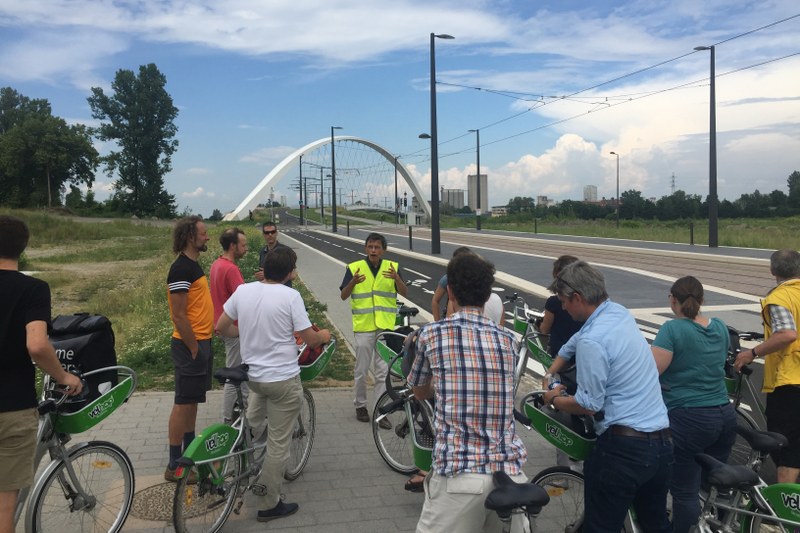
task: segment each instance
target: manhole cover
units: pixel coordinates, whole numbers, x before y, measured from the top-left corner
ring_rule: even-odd
[[[167,482],[143,489],[135,494],[130,514],[132,516],[139,519],[153,521],[172,521],[172,510],[176,484]]]

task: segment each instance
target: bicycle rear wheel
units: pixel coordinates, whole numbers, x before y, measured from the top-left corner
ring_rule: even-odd
[[[383,459],[391,469],[402,474],[411,474],[417,470],[414,461],[412,449],[411,434],[412,429],[408,419],[403,404],[399,405],[396,409],[385,417],[392,425],[391,429],[382,429],[376,419],[380,415],[379,408],[393,401],[388,392],[384,392],[378,399],[372,414],[372,428],[374,440],[379,453]]]
[[[214,533],[220,530],[225,523],[233,507],[238,494],[242,476],[243,465],[242,455],[238,453],[228,458],[221,460],[217,466],[221,473],[221,482],[217,484],[212,483],[212,479],[206,467],[193,467],[192,471],[179,480],[176,487],[173,503],[173,523],[176,533]],[[198,476],[196,484],[188,484],[192,473]],[[206,471],[204,475],[197,475],[200,470]]]
[[[77,487],[67,472],[65,461],[60,461],[46,471],[42,482],[38,484],[31,498],[32,506],[29,512],[29,522],[32,532],[90,532],[100,531],[117,532],[121,529],[127,518],[133,499],[135,482],[133,468],[129,458],[121,448],[109,442],[92,441],[78,445],[68,450],[68,459],[75,472]],[[88,500],[81,497],[81,491],[88,496]]]
[[[290,455],[286,467],[284,478],[291,481],[297,478],[303,470],[310,456],[315,433],[315,406],[313,397],[310,391],[304,387],[303,390],[303,400],[301,410],[298,416],[292,436],[292,441],[290,447]]]
[[[556,466],[541,471],[530,481],[544,488],[550,497],[550,502],[544,506],[536,519],[537,530],[552,532],[577,532],[582,531],[584,512],[584,480],[583,475],[566,467]]]

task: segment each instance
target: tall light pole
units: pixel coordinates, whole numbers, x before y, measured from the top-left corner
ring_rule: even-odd
[[[616,156],[616,216],[616,227],[619,228],[620,220],[619,206],[620,202],[619,187],[619,154],[613,151],[609,153]]]
[[[431,132],[430,132],[431,144],[431,254],[441,254],[440,231],[439,207],[438,158],[438,143],[437,124],[436,101],[436,80],[435,57],[435,38],[448,39],[454,39],[453,36],[446,34],[438,34],[430,33],[430,77],[431,117]]]
[[[337,220],[336,197],[336,186],[335,155],[334,130],[341,130],[343,127],[333,126],[331,128],[331,173],[332,187],[331,191],[332,195],[332,232],[337,233]]]
[[[480,171],[480,129],[475,129],[467,131],[472,132],[476,132],[476,138],[477,177],[476,194],[477,198],[476,201],[476,230],[481,231],[481,194]]]
[[[325,226],[324,211],[324,179],[323,175],[324,167],[320,167],[320,195],[321,219],[323,226]]]
[[[399,224],[399,207],[398,182],[398,160],[401,156],[399,155],[394,157],[394,194],[395,216],[395,225]]]
[[[302,227],[304,218],[303,193],[303,180],[302,167],[302,163],[303,153],[299,157],[299,180],[300,202],[300,224]]]
[[[715,46],[698,46],[693,49],[697,51],[710,50],[710,124],[709,128],[710,132],[709,157],[709,189],[708,208],[709,226],[708,247],[718,247],[718,209],[717,186],[717,166],[716,143],[716,115],[715,92]]]

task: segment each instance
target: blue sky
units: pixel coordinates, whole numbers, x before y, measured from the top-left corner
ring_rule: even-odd
[[[343,126],[342,134],[370,139],[396,154],[408,155],[409,169],[427,191],[431,180],[427,145],[416,136],[429,130],[429,32],[452,34],[455,40],[436,40],[441,184],[449,188],[466,188],[466,174],[475,173],[475,137],[466,130],[481,128],[481,172],[490,175],[490,205],[504,205],[509,197],[546,195],[557,200],[582,198],[584,184],[597,185],[599,197],[615,195],[616,161],[609,151],[620,153],[620,190],[638,189],[648,198],[670,194],[673,173],[676,188],[705,196],[708,189],[709,52],[693,52],[695,46],[716,44],[719,196],[730,199],[754,191],[786,190],[786,177],[800,165],[800,77],[800,16],[739,38],[734,37],[800,13],[796,0],[749,1],[695,0],[652,1],[380,0],[155,1],[123,0],[0,0],[0,86],[11,86],[28,97],[49,99],[54,113],[70,121],[95,125],[86,100],[93,85],[108,89],[116,71],[154,62],[167,78],[167,88],[178,108],[179,148],[165,184],[182,208],[209,216],[214,208],[230,212],[288,153],[330,134],[330,126]],[[111,181],[99,173],[94,188],[102,199]],[[631,76],[627,75],[671,59],[665,64]],[[275,192],[294,198],[287,185]]]

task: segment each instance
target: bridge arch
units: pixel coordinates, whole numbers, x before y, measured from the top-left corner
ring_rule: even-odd
[[[304,154],[331,143],[331,138],[324,138],[312,142],[300,148],[288,156],[272,169],[261,181],[242,201],[235,209],[225,215],[224,220],[229,221],[240,220],[247,216],[251,210],[255,209],[259,203],[259,198],[263,198],[262,193],[281,181],[288,172],[297,165]],[[425,199],[423,191],[399,159],[397,163],[398,173],[410,188],[427,216],[430,217],[431,213],[430,205]],[[353,136],[335,136],[333,141],[351,141],[362,144],[372,149],[393,165],[396,159],[390,152],[378,144],[368,140]]]

